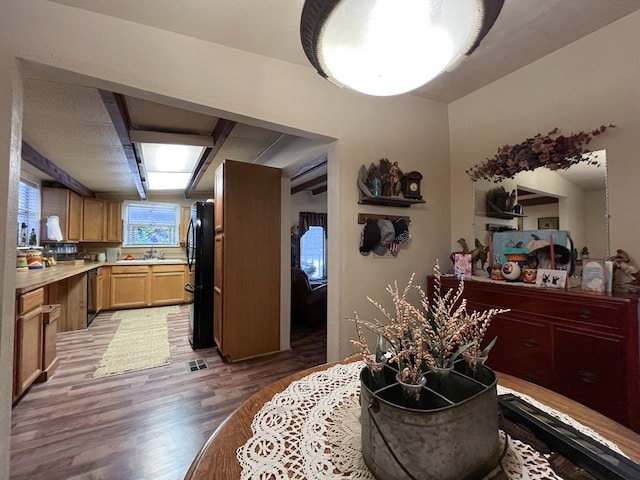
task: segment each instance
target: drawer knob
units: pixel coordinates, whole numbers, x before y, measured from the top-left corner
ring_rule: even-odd
[[[538,344],[536,340],[532,338],[529,338],[524,341],[524,345],[529,348],[534,348],[538,346]]]
[[[580,371],[579,370],[578,375],[582,381],[586,383],[593,384],[597,383],[598,380],[596,375],[594,373],[585,371]]]
[[[578,314],[578,317],[584,319],[590,319],[592,316],[592,312],[588,309],[581,309]]]

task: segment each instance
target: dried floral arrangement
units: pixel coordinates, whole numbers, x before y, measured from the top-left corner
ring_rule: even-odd
[[[567,136],[561,135],[559,129],[555,128],[545,135],[539,133],[517,145],[505,145],[499,148],[494,156],[466,171],[473,180],[485,179],[498,182],[508,178],[512,178],[519,172],[533,170],[539,167],[545,167],[551,170],[568,169],[571,165],[583,162],[597,164],[597,161],[583,155],[592,151],[586,148],[593,138],[605,133],[607,129],[616,127],[612,125],[603,125],[589,132],[581,131]]]
[[[495,338],[483,349],[481,344],[493,316],[508,311],[504,309],[493,309],[469,313],[466,308],[466,299],[462,298],[464,287],[464,280],[460,281],[458,288],[442,293],[441,274],[438,261],[434,268],[434,297],[431,304],[423,289],[413,285],[415,273],[401,292],[396,281],[393,286],[388,285],[386,291],[390,293],[395,309],[389,313],[379,302],[367,297],[369,301],[381,312],[385,320],[366,321],[359,318],[356,311],[352,320],[355,322],[358,340],[352,340],[353,344],[360,348],[364,359],[369,365],[376,364],[381,368],[384,360],[397,365],[402,382],[416,385],[421,383],[425,372],[430,369],[436,373],[440,369],[451,369],[461,355],[473,370],[484,361],[495,342]],[[377,342],[375,354],[370,349],[364,335],[365,328],[377,334]],[[420,305],[416,307],[408,301],[407,297],[412,287],[419,292]]]

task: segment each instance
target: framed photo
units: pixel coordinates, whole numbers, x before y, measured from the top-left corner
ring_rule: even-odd
[[[609,280],[608,269],[604,260],[596,259],[591,259],[583,261],[582,278],[581,286],[584,291],[600,293],[604,292],[607,288],[607,284]]]
[[[559,229],[559,217],[539,217],[538,220],[538,229],[555,229],[555,230]]]
[[[555,288],[565,288],[567,280],[567,270],[538,269],[536,277],[536,286]]]
[[[457,253],[454,256],[454,271],[455,277],[459,279],[464,278],[469,279],[472,275],[472,267],[471,254]]]

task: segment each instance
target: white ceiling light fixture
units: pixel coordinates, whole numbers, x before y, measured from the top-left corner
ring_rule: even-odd
[[[368,95],[389,96],[409,92],[428,82],[447,69],[451,70],[476,48],[495,22],[505,0],[305,0],[302,12],[300,29],[303,48],[307,57],[320,75],[338,86],[345,86]]]

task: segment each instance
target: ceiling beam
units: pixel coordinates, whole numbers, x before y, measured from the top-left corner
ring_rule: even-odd
[[[291,171],[290,176],[292,181],[325,166],[327,163],[327,153],[324,153],[302,165],[296,168]]]
[[[301,184],[291,188],[291,193],[292,195],[297,193],[303,191],[310,189],[315,186],[327,182],[327,174],[319,176]]]
[[[98,91],[103,102],[109,114],[125,154],[140,199],[146,200],[147,196],[142,181],[138,164],[140,163],[137,158],[129,134],[130,126],[130,122],[125,102],[123,96],[109,91],[99,89]]]
[[[23,160],[51,177],[56,181],[82,196],[89,197],[95,197],[95,193],[48,159],[42,155],[27,143],[22,140],[22,150],[21,155]]]
[[[197,185],[228,137],[235,126],[237,122],[223,119],[219,119],[212,133],[213,141],[213,147],[205,149],[198,162],[185,191],[185,198],[189,199],[193,190]]]
[[[311,190],[312,195],[315,195],[326,192],[328,187],[326,183],[325,185],[319,187]]]

